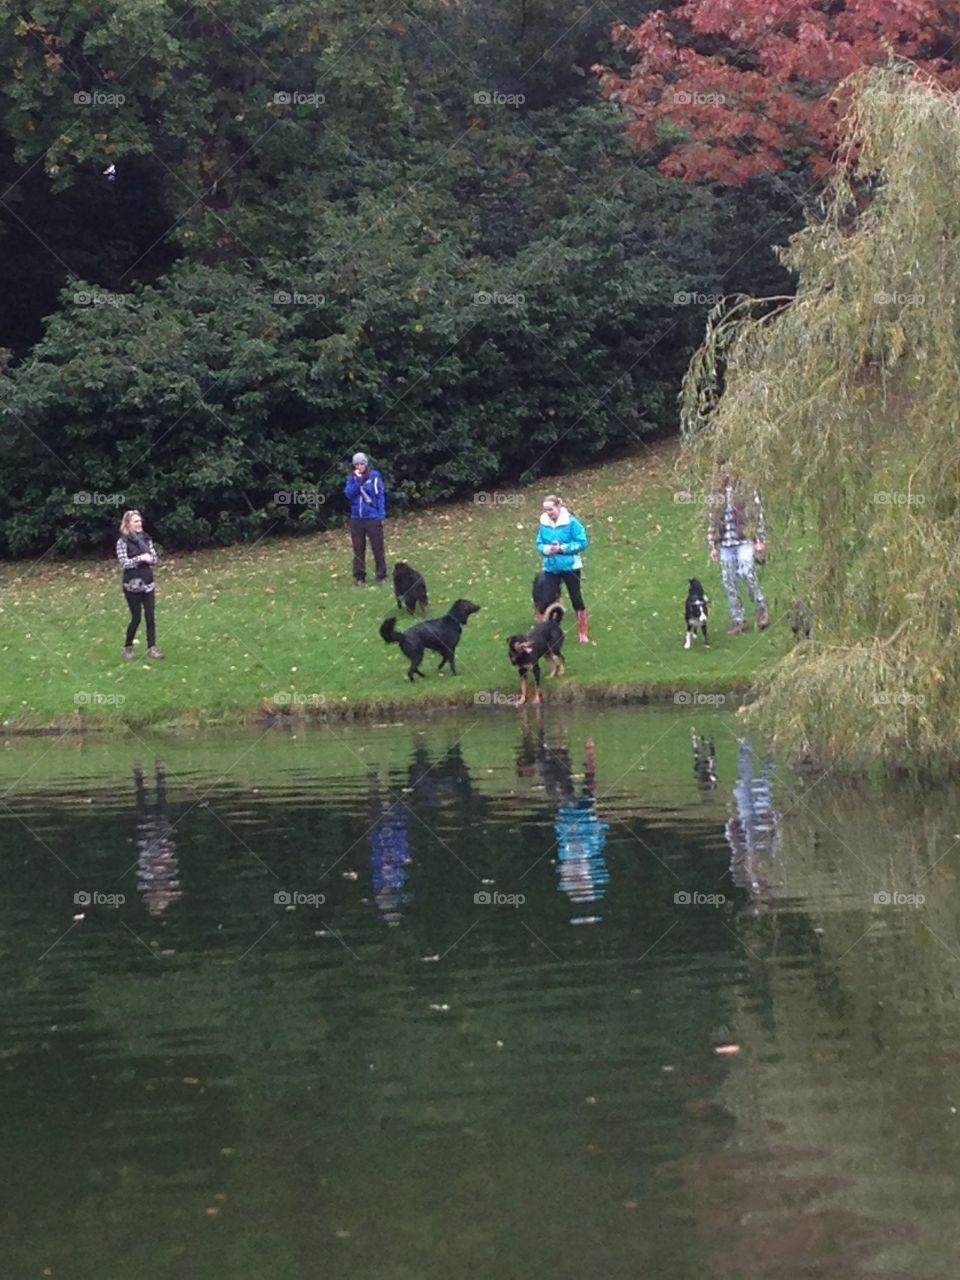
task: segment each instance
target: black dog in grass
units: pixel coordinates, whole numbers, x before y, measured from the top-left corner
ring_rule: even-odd
[[[528,676],[532,672],[535,682],[534,702],[542,702],[540,687],[541,679],[540,660],[546,657],[552,663],[548,679],[565,673],[565,664],[562,653],[564,633],[560,626],[564,613],[563,605],[555,602],[548,610],[548,619],[536,624],[529,634],[516,634],[508,638],[508,652],[511,663],[518,669],[521,685],[521,695],[517,705],[523,705],[527,699],[528,689]]]
[[[532,596],[535,614],[535,622],[539,624],[547,620],[548,612],[560,599],[559,588],[553,585],[551,576],[541,571],[535,576],[532,586]]]
[[[792,602],[789,614],[789,626],[797,642],[801,639],[810,639],[813,631],[813,615],[810,607],[805,600],[798,598]]]
[[[398,609],[405,610],[413,615],[419,607],[421,614],[425,615],[428,607],[428,597],[426,584],[422,575],[414,568],[405,562],[400,561],[395,564],[393,575],[393,585]]]
[[[684,649],[690,649],[692,640],[696,637],[697,627],[701,629],[704,647],[709,648],[708,629],[708,598],[705,593],[702,585],[698,579],[692,577],[689,581],[689,589],[685,605],[685,620],[686,632],[684,644]]]
[[[413,682],[416,675],[424,676],[419,668],[427,649],[440,653],[442,658],[438,671],[449,662],[452,675],[456,675],[455,652],[468,617],[480,609],[479,605],[462,598],[454,602],[447,614],[441,618],[418,623],[405,632],[396,631],[396,617],[387,618],[380,627],[380,635],[386,643],[398,643],[402,652],[411,661],[407,679]]]

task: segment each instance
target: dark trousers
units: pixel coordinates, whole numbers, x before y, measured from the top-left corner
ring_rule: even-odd
[[[560,596],[561,584],[566,584],[573,607],[577,612],[585,610],[585,606],[581,590],[581,570],[576,569],[561,572],[545,574],[556,597]]]
[[[376,576],[380,582],[387,578],[387,570],[385,558],[383,521],[375,519],[351,519],[350,523],[353,552],[353,575],[356,581],[363,582],[366,578],[365,556],[366,552],[366,542],[368,538],[374,556]]]
[[[140,624],[142,611],[146,618],[147,638],[148,647],[156,646],[155,603],[155,592],[131,592],[124,590],[124,594],[131,613],[131,621],[127,628],[125,646],[131,646]]]

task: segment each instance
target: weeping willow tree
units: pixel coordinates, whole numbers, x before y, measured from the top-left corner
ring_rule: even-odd
[[[787,746],[822,760],[922,764],[960,760],[960,275],[960,100],[923,80],[913,67],[900,64],[858,75],[838,170],[824,201],[823,218],[798,233],[780,255],[799,280],[796,297],[772,303],[742,298],[713,311],[705,341],[690,367],[683,390],[683,430],[703,489],[710,485],[714,459],[724,456],[764,493],[770,523],[780,538],[813,522],[815,547],[803,581],[780,584],[812,605],[815,633],[760,678],[748,717]]]

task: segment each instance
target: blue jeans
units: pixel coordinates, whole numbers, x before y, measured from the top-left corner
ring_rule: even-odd
[[[744,580],[750,598],[759,610],[766,608],[766,603],[758,582],[756,571],[754,547],[753,542],[743,542],[734,546],[721,546],[720,551],[720,561],[723,585],[728,601],[733,624],[738,625],[744,622],[745,616],[739,589],[739,578]]]

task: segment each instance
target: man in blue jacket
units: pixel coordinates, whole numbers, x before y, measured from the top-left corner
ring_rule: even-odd
[[[377,583],[381,584],[386,581],[387,573],[384,544],[383,522],[386,517],[386,497],[383,479],[379,471],[371,468],[366,453],[358,452],[352,458],[353,470],[346,480],[345,493],[351,504],[351,533],[353,552],[353,574],[356,586],[364,586],[366,579],[365,555],[367,538],[373,551]]]
[[[580,578],[582,563],[581,553],[589,546],[585,529],[576,517],[571,514],[556,494],[544,498],[537,539],[537,548],[543,559],[543,571],[549,578],[558,598],[562,582],[566,584],[572,604],[577,613],[580,643],[589,644],[588,617],[581,591]]]

